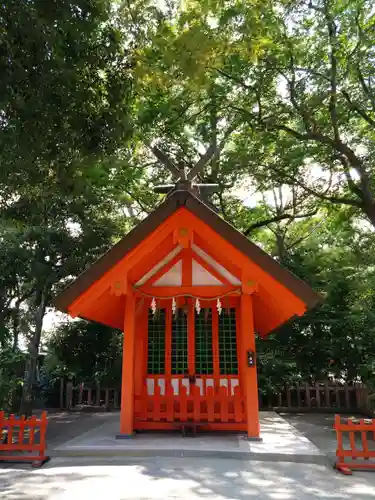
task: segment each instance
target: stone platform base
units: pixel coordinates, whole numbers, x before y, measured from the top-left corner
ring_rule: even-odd
[[[109,414],[103,417],[103,424],[79,436],[52,450],[48,450],[50,456],[55,457],[83,456],[92,457],[117,456],[140,457],[197,457],[228,458],[244,460],[274,461],[327,464],[327,457],[291,424],[274,412],[260,412],[261,441],[249,441],[245,435],[235,433],[231,434],[218,432],[209,434],[199,434],[195,437],[182,437],[180,433],[167,432],[163,433],[151,432],[138,433],[131,439],[118,439],[119,423],[119,414]]]

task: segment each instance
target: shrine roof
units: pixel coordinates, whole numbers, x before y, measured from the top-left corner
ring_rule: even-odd
[[[310,309],[317,305],[323,299],[308,284],[298,278],[240,232],[227,222],[190,192],[186,190],[177,190],[167,197],[154,211],[100,258],[95,262],[55,298],[53,304],[61,311],[68,312],[68,307],[83,293],[144,240],[148,235],[157,229],[159,225],[180,208],[184,207],[209,226],[217,233],[276,280],[283,285],[306,305],[306,309]]]

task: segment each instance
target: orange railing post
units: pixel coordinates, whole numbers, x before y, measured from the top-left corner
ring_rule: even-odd
[[[353,419],[349,418],[344,421],[339,415],[335,415],[334,428],[336,432],[337,440],[336,458],[335,468],[345,474],[352,474],[352,469],[360,469],[375,470],[375,462],[371,462],[370,459],[375,459],[375,451],[368,448],[367,432],[375,432],[375,424],[373,419]],[[344,447],[344,436],[348,438]],[[356,441],[356,434],[358,437]]]
[[[45,454],[46,448],[46,432],[48,421],[46,412],[43,412],[39,420],[34,416],[27,419],[23,416],[17,419],[13,414],[6,418],[4,412],[0,412],[0,452],[8,452],[8,454],[0,455],[0,461],[31,461],[34,466],[42,465],[50,458]]]

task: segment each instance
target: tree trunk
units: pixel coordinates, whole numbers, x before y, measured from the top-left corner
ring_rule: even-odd
[[[375,201],[368,203],[364,203],[364,207],[363,209],[367,216],[373,227],[375,227]]]
[[[32,415],[33,399],[35,382],[36,370],[40,343],[44,317],[46,309],[47,297],[47,285],[44,286],[37,294],[37,307],[35,315],[35,331],[30,341],[28,349],[29,353],[25,369],[24,386],[23,386],[21,406],[21,413],[28,417],[28,416]]]
[[[15,351],[18,349],[19,334],[20,312],[20,305],[22,301],[22,299],[18,299],[15,304],[14,309],[12,312],[13,320],[13,339],[12,350]]]
[[[285,246],[285,234],[280,233],[282,232],[276,231],[278,232],[275,232],[276,243],[275,247],[276,253],[276,255],[280,264],[284,264],[286,255]]]

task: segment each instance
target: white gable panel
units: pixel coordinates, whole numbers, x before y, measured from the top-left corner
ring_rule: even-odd
[[[204,286],[202,285],[219,286],[224,284],[220,281],[210,273],[202,266],[194,260],[192,262],[192,285],[195,286]]]
[[[233,285],[241,285],[241,281],[231,273],[219,263],[195,244],[192,244],[193,251],[209,264],[224,277]]]
[[[180,260],[167,272],[158,279],[153,285],[154,287],[163,286],[182,286],[182,260]]]
[[[182,249],[182,246],[178,246],[170,252],[165,258],[161,260],[147,273],[137,282],[135,286],[142,286],[149,279],[160,269],[169,262],[178,254],[179,254]]]

